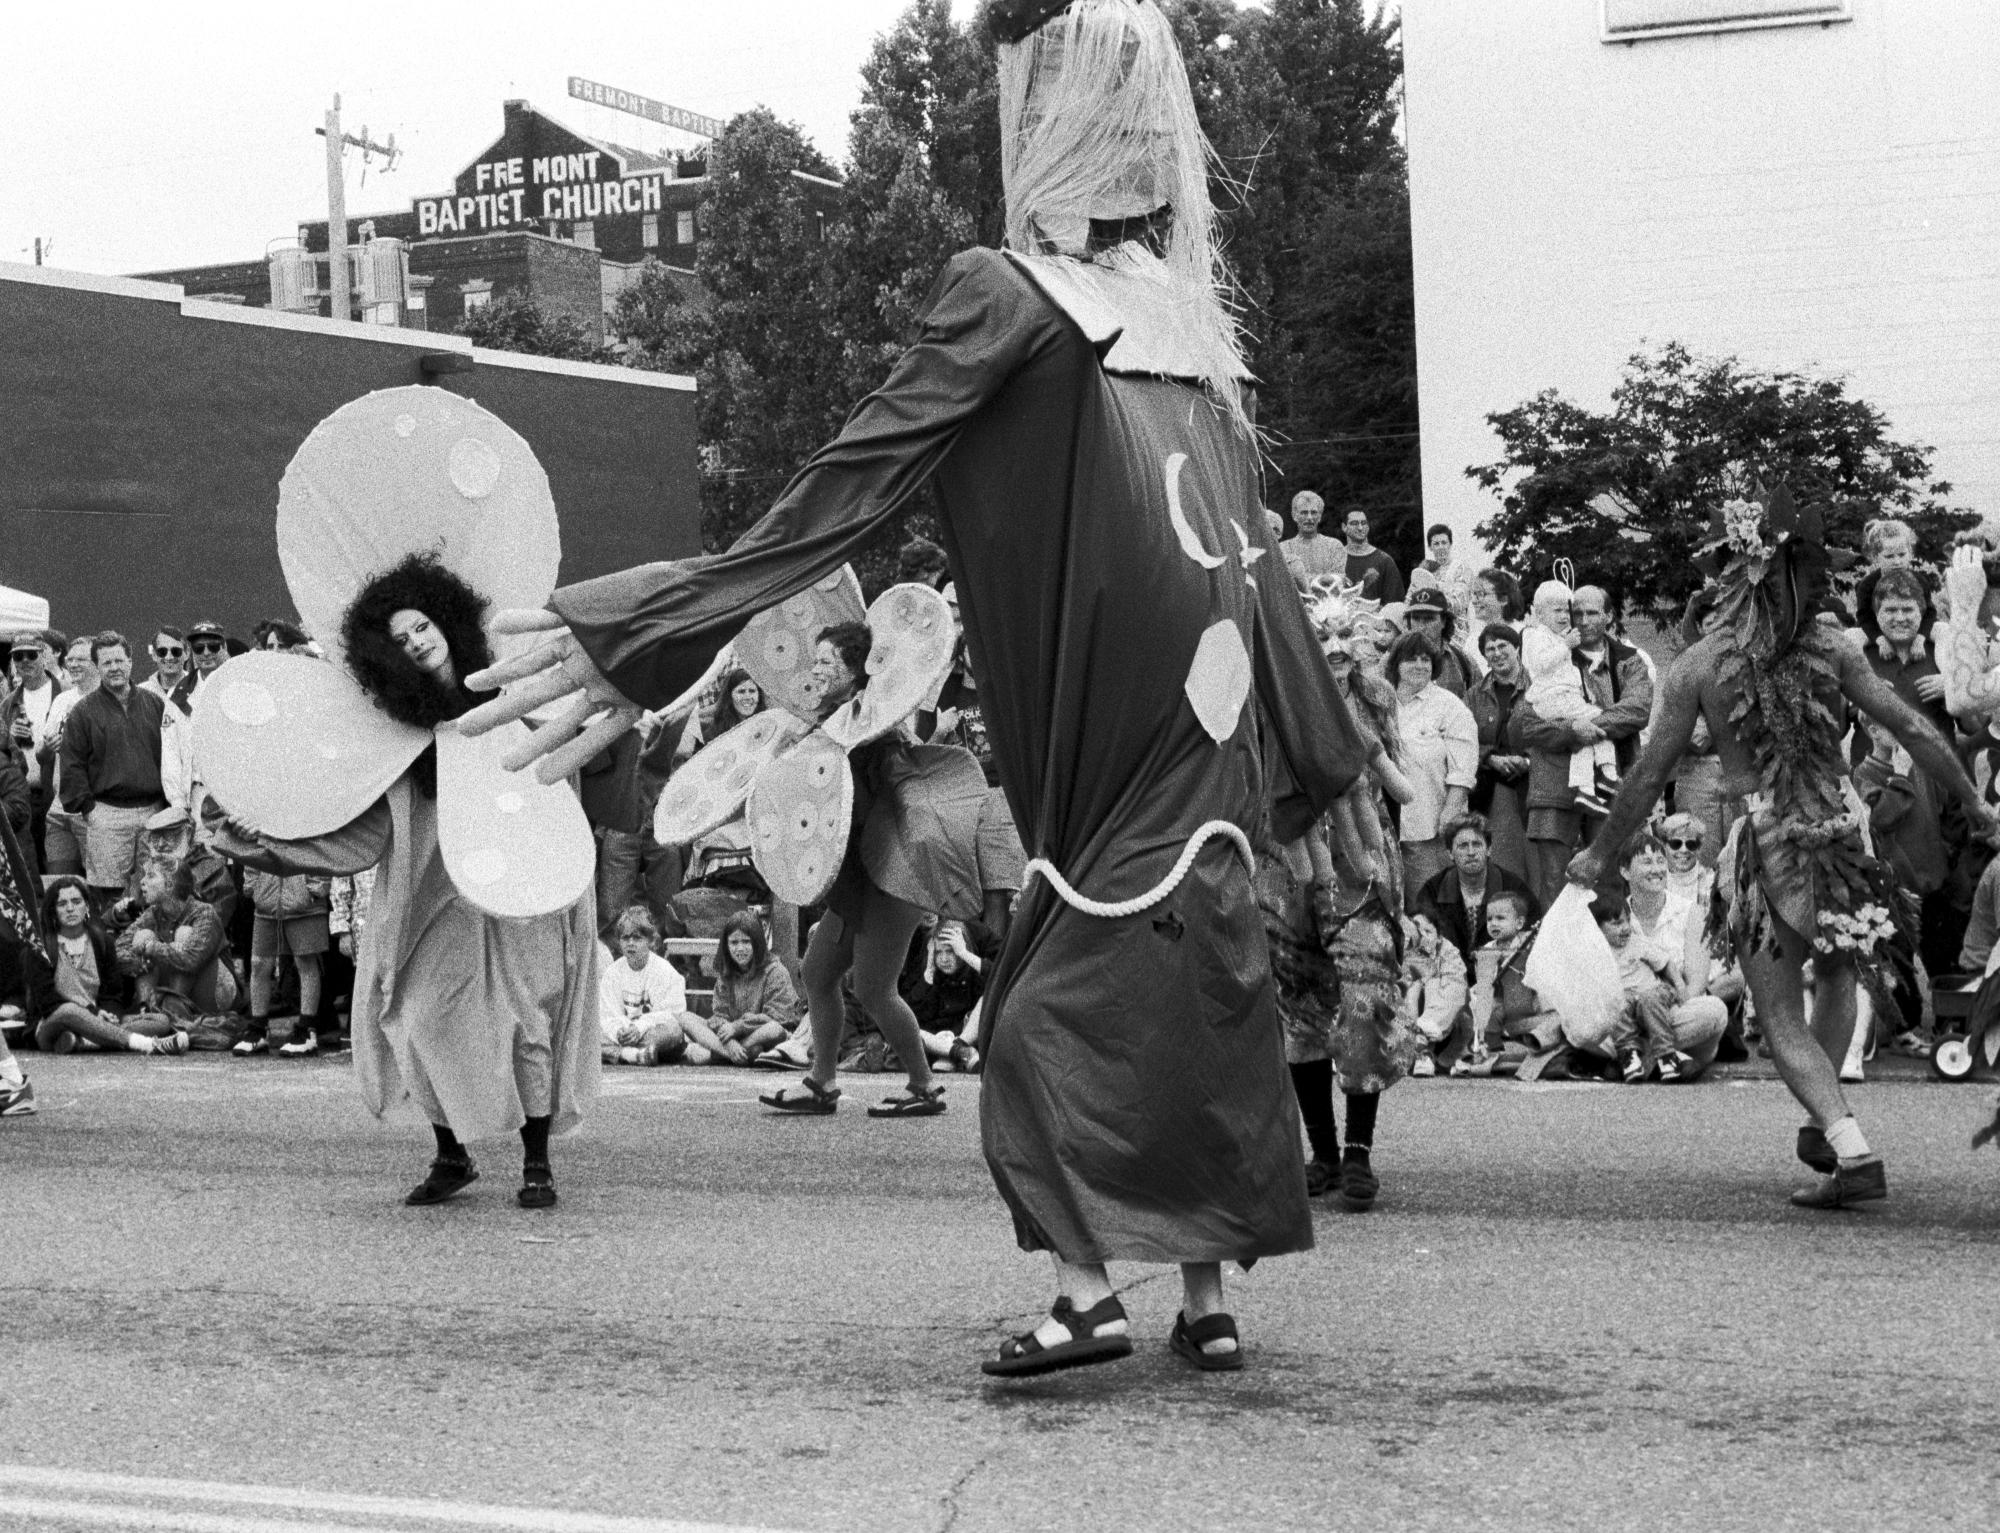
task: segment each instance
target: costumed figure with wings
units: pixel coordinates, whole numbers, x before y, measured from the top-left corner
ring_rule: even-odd
[[[1625,840],[1645,822],[1700,720],[1707,722],[1722,766],[1724,795],[1742,797],[1747,811],[1731,830],[1710,914],[1711,940],[1739,956],[1780,1075],[1811,1117],[1798,1135],[1797,1157],[1825,1179],[1792,1195],[1801,1207],[1836,1208],[1887,1196],[1886,1173],[1850,1110],[1836,1073],[1854,1028],[1856,977],[1879,983],[1880,948],[1915,919],[1910,901],[1872,849],[1841,746],[1849,703],[1889,734],[1984,828],[1994,821],[1947,739],[1874,673],[1852,641],[1819,618],[1837,556],[1825,547],[1822,510],[1798,507],[1781,487],[1720,508],[1700,562],[1718,581],[1720,623],[1678,655],[1669,670],[1650,740],[1592,845],[1569,864],[1569,881],[1594,889]],[[1815,972],[1813,1020],[1805,1021],[1801,971],[1809,959]]]
[[[776,897],[799,906],[825,904],[801,965],[813,1042],[812,1063],[801,1081],[759,1098],[775,1111],[822,1116],[837,1111],[836,1065],[845,1019],[841,982],[852,972],[855,994],[909,1074],[907,1088],[869,1110],[876,1117],[931,1117],[944,1112],[943,1088],[931,1079],[918,1022],[896,986],[912,940],[926,913],[964,920],[979,916],[990,879],[980,862],[979,824],[987,786],[975,757],[960,748],[915,743],[901,726],[932,697],[953,663],[957,630],[944,597],[922,584],[895,585],[863,613],[858,579],[846,567],[752,619],[711,669],[738,663],[774,703],[703,750],[669,781],[655,810],[655,838],[665,846],[691,841],[742,815],[756,868]]]
[[[559,567],[558,525],[546,478],[524,440],[479,406],[435,387],[381,391],[342,408],[316,427],[287,469],[279,495],[278,544],[287,584],[305,625],[328,649],[328,659],[258,651],[229,660],[199,691],[193,723],[198,761],[224,823],[215,843],[224,854],[271,873],[341,876],[379,867],[357,965],[352,1018],[356,1071],[366,1106],[378,1117],[409,1096],[433,1125],[437,1157],[407,1203],[439,1203],[478,1178],[467,1144],[519,1132],[524,1148],[522,1207],[555,1204],[548,1138],[574,1129],[599,1080],[593,838],[571,785],[520,777],[502,764],[530,735],[522,722],[475,740],[459,735],[453,722],[478,701],[464,681],[497,658],[484,623],[490,608],[546,601]]]
[[[1303,1250],[1313,1243],[1298,1125],[1253,881],[1251,838],[1275,796],[1278,839],[1291,841],[1360,776],[1366,751],[1260,513],[1257,450],[1207,182],[1210,157],[1169,20],[1151,0],[1009,0],[988,11],[998,48],[1008,249],[964,251],[940,275],[916,343],[756,525],[725,554],[630,571],[557,591],[550,615],[519,616],[507,626],[563,625],[537,656],[493,675],[525,686],[464,723],[474,729],[575,691],[574,709],[608,713],[588,728],[551,725],[535,743],[593,751],[637,711],[680,694],[750,617],[827,577],[932,483],[1000,781],[1034,862],[983,1010],[982,1142],[1022,1247],[1056,1257],[1059,1300],[1047,1319],[983,1365],[1009,1376],[1129,1354],[1128,1320],[1103,1267],[1110,1259],[1181,1263],[1184,1297],[1173,1349],[1204,1370],[1241,1366],[1235,1323],[1224,1310],[1219,1264]],[[839,864],[850,826],[832,815],[803,839]]]

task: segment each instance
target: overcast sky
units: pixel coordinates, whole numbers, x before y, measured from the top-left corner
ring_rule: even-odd
[[[343,97],[344,127],[407,150],[391,175],[347,156],[349,214],[388,210],[449,190],[453,175],[501,132],[501,102],[517,96],[584,134],[650,148],[693,143],[641,119],[568,98],[567,77],[576,74],[722,119],[760,102],[799,124],[830,158],[844,159],[848,116],[858,100],[858,68],[875,36],[893,24],[907,0],[481,0],[449,0],[150,4],[9,4],[0,53],[0,261],[29,262],[35,236],[53,241],[50,264],[103,274],[258,258],[272,241],[292,237],[301,219],[326,216],[325,159],[316,129],[337,90]]]

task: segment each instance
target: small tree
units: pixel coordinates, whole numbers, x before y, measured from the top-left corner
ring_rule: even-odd
[[[475,345],[488,349],[519,352],[561,359],[585,361],[609,361],[590,327],[573,316],[547,311],[529,299],[509,295],[465,314],[456,332],[471,339]]]
[[[1882,515],[1902,516],[1916,528],[1921,556],[1936,561],[1947,555],[1953,532],[1979,522],[1976,514],[1944,504],[1952,487],[1931,477],[1931,448],[1892,439],[1887,418],[1869,403],[1849,396],[1842,380],[1755,369],[1732,357],[1704,359],[1677,342],[1631,356],[1608,413],[1594,412],[1551,390],[1487,418],[1505,448],[1501,461],[1467,468],[1466,475],[1500,498],[1501,511],[1476,529],[1494,548],[1497,563],[1525,577],[1543,575],[1557,557],[1572,559],[1581,576],[1664,618],[1678,612],[1703,582],[1691,560],[1716,506],[1758,481],[1785,484],[1798,502],[1825,504],[1828,542],[1857,549],[1865,521]]]

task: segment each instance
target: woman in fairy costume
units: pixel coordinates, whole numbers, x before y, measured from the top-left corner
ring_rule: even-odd
[[[1385,829],[1385,798],[1407,803],[1414,790],[1397,763],[1397,698],[1385,680],[1357,663],[1356,649],[1372,653],[1372,642],[1356,635],[1380,604],[1359,598],[1359,587],[1335,580],[1317,582],[1308,607],[1334,678],[1369,737],[1368,770],[1331,809],[1288,845],[1266,843],[1260,850],[1257,880],[1291,1075],[1312,1155],[1306,1169],[1309,1194],[1336,1192],[1342,1206],[1353,1213],[1371,1209],[1380,1188],[1371,1157],[1380,1095],[1409,1073],[1419,1042],[1401,998],[1401,862]],[[1342,1149],[1334,1100],[1336,1085],[1345,1098],[1348,1136]]]
[[[405,1202],[434,1205],[478,1179],[468,1144],[518,1133],[524,1151],[520,1206],[545,1209],[557,1202],[548,1141],[575,1128],[599,1080],[593,841],[569,783],[542,786],[506,771],[501,759],[527,742],[525,725],[474,742],[457,734],[454,721],[479,701],[464,679],[496,658],[484,624],[494,596],[513,602],[552,588],[560,549],[546,481],[525,442],[487,411],[441,390],[418,387],[376,393],[343,408],[318,427],[289,466],[279,499],[279,550],[294,601],[331,659],[257,652],[228,661],[201,689],[193,725],[205,782],[226,820],[215,842],[223,854],[265,871],[340,876],[378,868],[353,991],[353,1052],[364,1103],[378,1117],[411,1098],[434,1130],[435,1160]]]
[[[1849,1109],[1836,1072],[1854,1027],[1856,980],[1874,973],[1880,942],[1913,915],[1886,867],[1871,851],[1841,749],[1845,700],[1890,734],[1985,828],[1994,820],[1944,736],[1873,673],[1858,648],[1817,618],[1836,557],[1825,548],[1822,512],[1797,506],[1782,487],[1717,511],[1702,562],[1718,579],[1722,621],[1677,657],[1669,671],[1649,743],[1594,842],[1568,868],[1569,881],[1591,889],[1607,872],[1609,854],[1643,824],[1701,720],[1706,720],[1724,771],[1724,794],[1744,798],[1748,811],[1732,830],[1711,914],[1711,929],[1738,953],[1781,1077],[1811,1117],[1798,1136],[1797,1157],[1825,1179],[1792,1195],[1801,1207],[1836,1208],[1887,1196],[1886,1171]],[[1805,1022],[1801,970],[1809,958],[1815,970],[1813,1021]]]

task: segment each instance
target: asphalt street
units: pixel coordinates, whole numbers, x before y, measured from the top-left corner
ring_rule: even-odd
[[[346,1063],[26,1056],[43,1111],[2,1122],[0,1527],[248,1529],[903,1529],[1991,1528],[2000,1517],[2000,1154],[1967,1148],[1992,1088],[1934,1084],[1909,1067],[1856,1090],[1864,1122],[1890,1161],[1891,1202],[1833,1216],[1788,1208],[1796,1111],[1766,1068],[1683,1088],[1415,1080],[1386,1099],[1377,1138],[1383,1200],[1366,1216],[1321,1211],[1318,1250],[1229,1279],[1250,1365],[1238,1376],[1200,1376],[1166,1352],[1178,1285],[1167,1269],[1117,1267],[1140,1348],[1129,1361],[1022,1385],[984,1380],[977,1360],[1047,1306],[1046,1266],[1019,1252],[978,1153],[976,1081],[955,1079],[943,1120],[871,1122],[858,1110],[892,1081],[859,1079],[835,1119],[772,1119],[753,1103],[775,1077],[749,1071],[616,1070],[582,1136],[557,1143],[558,1210],[516,1208],[517,1147],[480,1146],[483,1181],[438,1209],[400,1206],[429,1156],[424,1129],[363,1114]]]

